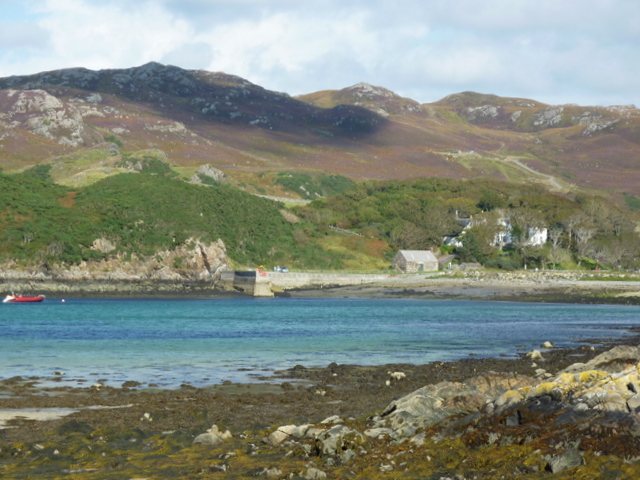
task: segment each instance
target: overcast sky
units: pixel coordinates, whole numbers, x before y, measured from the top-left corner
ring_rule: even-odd
[[[329,89],[341,89],[363,81],[424,103],[436,101],[449,94],[468,91],[534,99],[551,104],[609,105],[634,104],[640,108],[640,0],[0,0],[0,77],[73,67],[85,67],[90,69],[127,68],[153,61],[185,68],[218,71],[237,75],[265,88],[295,95]]]

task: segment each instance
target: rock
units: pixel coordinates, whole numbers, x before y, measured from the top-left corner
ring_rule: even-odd
[[[576,467],[582,465],[584,461],[580,453],[576,449],[570,448],[563,454],[551,457],[548,462],[548,468],[553,474],[558,473],[570,468]]]
[[[555,107],[549,107],[540,113],[534,115],[533,125],[536,126],[549,127],[556,126],[561,123],[562,119],[562,115],[564,108],[560,106]]]
[[[202,444],[215,446],[232,437],[232,435],[229,430],[221,433],[217,426],[214,424],[207,432],[197,436],[192,443],[197,444]]]
[[[531,359],[532,360],[543,360],[543,357],[540,351],[538,350],[532,350],[526,354],[526,357]]]
[[[195,174],[191,177],[190,182],[199,184],[203,184],[203,177],[209,178],[217,182],[223,182],[227,180],[227,177],[225,173],[209,164],[206,164],[199,167]]]
[[[265,468],[262,472],[262,474],[268,477],[278,477],[278,478],[282,477],[282,470],[276,467],[273,467],[269,468]]]
[[[386,436],[392,438],[394,437],[394,431],[389,428],[374,428],[363,431],[365,435],[371,438],[382,438]]]
[[[548,341],[545,341],[541,346],[541,348],[550,349],[550,348],[554,348],[555,346],[552,342]]]
[[[595,122],[588,124],[586,128],[582,131],[582,136],[590,136],[597,132],[598,132],[611,127],[620,121],[620,119],[612,119],[608,120],[604,120],[599,122]]]
[[[76,147],[89,139],[89,135],[85,130],[82,115],[74,105],[66,103],[42,89],[19,90],[9,90],[0,91],[0,96],[6,96],[6,100],[9,105],[3,113],[3,119],[17,127],[22,127],[37,135],[48,138],[62,145]]]
[[[112,242],[105,238],[99,238],[94,241],[91,248],[102,253],[108,253],[116,249],[116,245],[112,243]]]
[[[333,415],[321,421],[322,424],[340,424],[345,423],[343,419],[337,415]]]
[[[397,381],[406,378],[406,374],[403,372],[388,372],[388,375],[393,379]]]
[[[505,392],[496,399],[494,400],[493,405],[497,408],[505,407],[509,407],[518,403],[523,402],[524,398],[523,394],[519,391],[515,390],[510,390]]]
[[[270,434],[265,440],[265,441],[271,445],[276,446],[289,439],[290,437],[288,434],[278,429]]]
[[[279,444],[291,438],[301,439],[306,435],[311,425],[303,425],[299,426],[293,425],[289,425],[285,426],[281,426],[275,431],[267,437],[267,442],[274,446]]]
[[[465,383],[447,382],[441,382],[435,385],[427,385],[389,404],[382,413],[379,420],[375,422],[375,428],[387,427],[392,429],[396,436],[413,436],[417,429],[435,424],[452,415],[463,415],[479,412],[488,402],[510,390],[520,387],[529,387],[536,381],[530,377],[489,372],[484,375],[470,378]],[[509,397],[505,397],[500,401],[507,402]],[[511,394],[514,398],[519,394]]]
[[[486,118],[494,118],[498,116],[499,112],[497,107],[492,105],[482,105],[484,106],[472,107],[467,107],[467,119],[471,122]]]
[[[323,471],[316,468],[310,467],[302,477],[308,480],[318,480],[327,478],[327,474]]]
[[[566,368],[563,372],[581,372],[591,370],[601,370],[607,372],[615,372],[631,364],[634,365],[640,362],[640,347],[636,346],[624,346],[617,346],[595,357],[585,364],[579,363],[574,364]]]

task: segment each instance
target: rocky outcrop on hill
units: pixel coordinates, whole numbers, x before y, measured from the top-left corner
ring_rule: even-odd
[[[269,91],[242,78],[222,73],[183,69],[178,67],[151,62],[142,66],[126,69],[114,69],[94,71],[82,68],[65,69],[26,76],[14,76],[0,80],[0,89],[33,91],[37,89],[59,97],[76,98],[79,90],[89,91],[92,98],[108,94],[120,96],[130,101],[148,103],[162,112],[169,112],[173,115],[180,112],[222,122],[274,130],[284,130],[297,129],[304,125],[312,129],[319,128],[328,129],[336,133],[348,133],[369,132],[379,124],[382,119],[368,110],[351,105],[343,105],[338,109],[321,109],[295,99],[284,93]],[[171,122],[164,125],[150,126],[173,132],[186,133],[186,127],[180,122]]]
[[[480,120],[484,118],[494,118],[498,116],[499,112],[498,107],[491,105],[482,105],[484,106],[472,107],[468,107],[467,112],[467,119],[471,122],[475,122]]]
[[[539,127],[548,128],[556,126],[560,124],[562,120],[562,114],[565,109],[561,106],[556,107],[549,107],[545,109],[541,112],[534,115],[533,125]]]
[[[0,79],[0,165],[6,172],[21,171],[36,165],[51,164],[57,167],[54,177],[57,183],[76,186],[88,184],[115,172],[109,161],[126,154],[149,149],[163,150],[174,165],[191,170],[208,163],[235,178],[244,178],[243,185],[253,185],[269,194],[281,194],[281,187],[274,185],[264,172],[295,170],[325,171],[357,180],[428,177],[461,178],[488,177],[532,181],[530,177],[523,178],[520,169],[499,168],[484,161],[468,163],[468,158],[450,156],[447,152],[472,151],[481,157],[504,159],[507,152],[527,152],[541,173],[549,172],[569,178],[577,186],[638,194],[636,171],[628,166],[629,159],[637,158],[640,111],[633,106],[585,107],[574,105],[551,106],[533,100],[467,92],[451,95],[438,102],[422,104],[378,86],[361,83],[340,90],[315,92],[294,98],[285,93],[270,91],[234,75],[181,68],[152,62],[138,67],[93,71],[80,67]],[[535,139],[521,133],[540,133]],[[550,129],[559,134],[551,142]],[[584,161],[596,157],[598,162]]]
[[[209,164],[206,164],[199,167],[196,173],[191,177],[190,182],[200,184],[207,182],[207,178],[216,182],[221,182],[226,181],[227,177],[225,173]]]
[[[126,259],[122,253],[101,261],[85,262],[71,266],[39,266],[26,269],[19,269],[13,264],[4,265],[0,271],[0,288],[6,290],[27,291],[66,292],[87,294],[120,292],[139,293],[158,291],[182,291],[190,285],[214,289],[220,280],[222,272],[231,269],[223,240],[207,243],[191,238],[172,250],[160,251],[149,257],[132,256]],[[107,254],[117,248],[110,240],[102,238],[94,241],[93,249]]]
[[[404,98],[391,91],[384,88],[371,85],[367,83],[359,83],[334,93],[335,102],[351,103],[355,105],[364,107],[384,117],[387,117],[392,114],[418,113],[423,111],[421,105],[416,101]]]
[[[9,89],[11,90],[0,90],[0,121],[0,127],[4,127],[5,133],[17,129],[25,129],[32,133],[52,140],[62,145],[73,147],[77,147],[91,137],[85,129],[82,113],[73,105],[65,102],[45,91],[40,89],[23,91]]]

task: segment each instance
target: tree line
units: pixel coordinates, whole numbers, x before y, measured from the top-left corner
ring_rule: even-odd
[[[392,251],[399,249],[439,249],[444,253],[454,253],[460,262],[474,261],[490,267],[509,269],[524,268],[614,268],[635,269],[640,266],[640,240],[635,230],[638,223],[637,213],[602,196],[555,194],[538,185],[517,185],[489,179],[464,180],[429,178],[406,181],[370,181],[354,184],[342,194],[318,200],[297,209],[299,215],[319,225],[333,225],[383,239],[390,245]],[[546,231],[546,242],[542,245],[532,245],[531,233],[542,230]],[[495,241],[506,229],[505,224],[509,224],[510,242],[505,245]],[[456,246],[447,246],[444,239],[457,237]]]

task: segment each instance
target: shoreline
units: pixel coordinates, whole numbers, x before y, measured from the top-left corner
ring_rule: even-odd
[[[524,352],[516,358],[469,358],[448,362],[433,362],[421,365],[393,364],[370,366],[332,364],[315,368],[299,366],[279,372],[268,382],[260,384],[226,383],[199,388],[185,385],[177,389],[140,388],[134,381],[122,387],[41,387],[37,378],[14,378],[0,381],[0,474],[25,472],[46,479],[73,470],[83,474],[84,479],[118,478],[190,478],[196,472],[220,472],[211,465],[224,465],[238,473],[227,478],[246,478],[268,470],[275,462],[283,472],[278,478],[286,478],[293,472],[301,478],[325,478],[302,475],[314,468],[326,472],[329,478],[374,478],[367,466],[378,457],[397,454],[398,446],[379,439],[358,453],[362,458],[334,462],[328,453],[298,450],[294,443],[286,442],[282,447],[272,438],[279,426],[318,425],[333,418],[362,430],[373,421],[381,422],[390,407],[404,397],[429,386],[443,385],[445,391],[476,384],[478,378],[488,385],[508,379],[508,384],[541,383],[573,364],[585,364],[615,348],[629,348],[640,343],[640,327],[628,328],[632,335],[586,343],[574,348],[541,348],[541,356],[535,358]],[[465,476],[463,465],[456,463],[444,470],[429,466],[426,457],[435,458],[449,442],[436,425],[434,440],[425,441],[423,448],[405,443],[403,459],[415,459],[415,471],[430,467],[447,474],[459,471],[460,478],[507,478],[480,449],[464,447],[466,458],[485,458],[486,474]],[[196,439],[212,428],[229,432],[229,439],[220,444],[197,445]],[[211,461],[224,458],[232,451],[241,452],[242,461]],[[490,446],[494,457],[500,457],[500,447]],[[127,461],[120,460],[117,451],[126,453]],[[527,456],[531,454],[526,444],[520,447]],[[543,430],[563,429],[548,424]],[[451,448],[462,448],[454,441]]]
[[[473,300],[559,303],[640,305],[640,280],[616,281],[595,278],[577,279],[556,278],[553,274],[539,272],[527,274],[477,274],[462,278],[441,276],[433,277],[405,276],[359,285],[319,288],[293,289],[286,292],[287,296],[300,297],[328,297],[397,298],[428,299]]]
[[[327,274],[325,281],[319,273],[309,283],[294,287],[287,287],[286,273],[271,277],[272,289],[275,297],[336,297],[487,300],[502,301],[617,304],[640,305],[640,275],[621,275],[610,272],[575,272],[545,271],[495,272],[473,271],[462,274],[453,274],[446,272],[418,274],[390,274],[383,278],[378,275],[355,275],[352,283],[347,282],[337,285],[332,283],[334,274]],[[0,291],[40,294],[55,298],[238,298],[250,296],[225,285],[208,282],[154,280],[56,279],[36,277],[0,278]]]
[[[639,348],[640,327],[631,327],[620,338],[586,341],[574,348],[542,348],[546,338],[540,338],[539,357],[523,351],[515,357],[466,358],[415,365],[410,364],[298,366],[276,373],[261,383],[221,383],[198,388],[187,384],[175,389],[156,388],[129,381],[117,388],[106,385],[69,386],[62,378],[44,387],[42,378],[16,377],[0,381],[0,476],[52,479],[76,473],[86,480],[117,478],[264,478],[387,478],[388,471],[402,472],[402,478],[546,478],[546,470],[557,474],[554,478],[575,478],[577,468],[588,478],[598,478],[597,472],[616,470],[626,472],[621,478],[638,478],[640,463],[629,456],[640,444],[628,418],[613,410],[610,418],[605,411],[584,418],[573,412],[557,386],[558,375],[570,365],[587,364],[615,348]],[[533,292],[530,281],[511,285],[477,281],[444,279],[438,282],[392,282],[387,284],[294,291],[291,296],[383,296],[398,298],[434,298],[519,301],[534,294],[543,301],[569,294],[572,282]],[[446,414],[435,413],[440,420],[432,425],[393,426],[393,415],[406,397],[410,403],[427,399],[425,390]],[[504,388],[542,391],[534,406],[517,403],[517,412],[494,418],[487,406],[498,404],[511,389],[488,403],[483,388],[493,385],[498,393]],[[318,437],[312,441],[288,432],[283,440],[276,440],[278,431],[293,432],[298,428],[321,429],[330,420],[336,423],[328,432],[346,429],[348,437]],[[603,286],[589,283],[587,288],[577,287],[576,303],[596,303],[589,293]],[[230,434],[218,443],[201,445],[195,440],[219,430]],[[637,291],[639,284],[609,287],[606,295]],[[640,351],[633,361],[623,358],[621,369],[640,364]],[[513,421],[521,417],[532,423],[529,430]],[[567,426],[558,420],[574,414]],[[573,451],[578,452],[578,461],[567,460]],[[596,383],[605,381],[604,373],[596,374]],[[414,429],[412,436],[394,437]],[[556,459],[568,464],[557,468]]]

